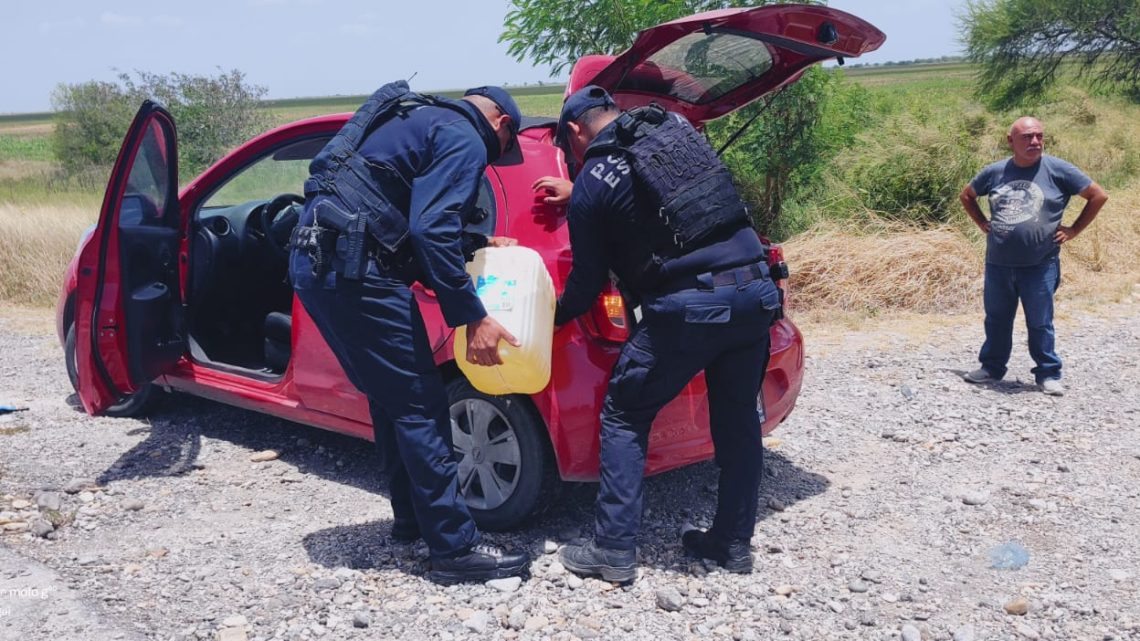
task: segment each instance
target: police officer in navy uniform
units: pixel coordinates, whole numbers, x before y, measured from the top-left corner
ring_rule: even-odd
[[[304,212],[293,235],[290,272],[295,291],[353,384],[367,396],[377,445],[384,461],[394,516],[392,539],[410,542],[422,537],[430,550],[430,578],[441,583],[484,580],[521,574],[530,557],[485,544],[459,491],[452,445],[449,406],[441,374],[436,367],[422,318],[409,285],[416,280],[433,289],[448,326],[467,325],[469,361],[483,365],[499,364],[498,341],[518,342],[486,312],[465,269],[465,259],[489,239],[464,233],[464,225],[477,219],[476,196],[486,166],[515,144],[521,116],[515,101],[500,87],[471,89],[460,101],[412,94],[404,81],[383,86],[362,107],[311,163]],[[493,244],[511,244],[508,239],[491,239]]]
[[[650,426],[659,411],[703,369],[708,383],[710,425],[720,476],[715,517],[708,531],[690,530],[682,535],[683,547],[692,555],[713,560],[731,572],[752,572],[750,541],[755,526],[762,461],[761,425],[764,418],[760,392],[769,356],[771,323],[780,306],[780,294],[769,274],[764,246],[754,230],[729,174],[704,137],[680,116],[653,106],[622,113],[604,90],[592,85],[572,94],[564,104],[557,132],[559,143],[576,158],[579,169],[570,194],[568,220],[574,262],[556,311],[556,325],[562,325],[589,310],[613,272],[626,296],[640,303],[642,315],[614,366],[601,413],[600,489],[596,504],[595,537],[587,544],[562,548],[561,560],[569,570],[623,583],[636,578],[636,543],[642,514],[644,469]],[[546,179],[535,183],[553,194],[549,201],[560,201],[558,181]]]

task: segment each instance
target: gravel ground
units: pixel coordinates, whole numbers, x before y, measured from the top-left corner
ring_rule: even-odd
[[[1133,302],[1071,313],[1058,320],[1069,394],[1046,398],[1033,387],[1021,327],[1008,381],[990,386],[969,386],[958,375],[974,366],[981,322],[968,316],[851,328],[805,327],[810,358],[798,407],[770,441],[753,575],[732,575],[684,557],[677,536],[683,524],[709,524],[716,468],[706,463],[648,481],[640,579],[629,588],[573,577],[557,561],[556,548],[590,530],[593,485],[570,486],[538,522],[494,540],[532,550],[536,557],[527,579],[443,588],[426,581],[423,547],[392,547],[386,539],[392,519],[366,443],[188,397],[172,396],[148,420],[91,418],[74,408],[57,344],[40,326],[0,319],[0,403],[30,408],[0,419],[0,639],[467,639],[954,639],[1140,639],[1140,521],[1140,292]],[[1012,541],[1025,548],[1029,563],[1018,569],[994,569],[991,550]],[[279,454],[270,461],[250,460],[269,448]]]

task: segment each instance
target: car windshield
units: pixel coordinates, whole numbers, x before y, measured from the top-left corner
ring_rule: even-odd
[[[617,90],[663,94],[693,104],[703,104],[713,101],[762,76],[772,68],[772,56],[766,44],[754,37],[735,33],[715,32],[709,34],[698,32],[684,36],[659,50],[628,73],[618,85]]]
[[[328,141],[328,135],[292,142],[263,157],[230,177],[204,204],[205,208],[225,207],[256,200],[268,200],[282,193],[302,193],[303,185],[309,174],[309,163]]]

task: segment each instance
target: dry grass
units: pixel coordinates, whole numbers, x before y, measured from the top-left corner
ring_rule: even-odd
[[[960,313],[980,309],[985,244],[972,227],[956,226],[923,229],[868,217],[856,220],[826,222],[784,243],[786,257],[792,268],[790,294],[794,309],[840,318],[849,313],[857,317],[899,310],[923,313]],[[1057,295],[1063,299],[1094,303],[1118,301],[1130,293],[1140,278],[1140,182],[1128,188],[1110,191],[1110,200],[1091,227],[1062,249],[1063,284]],[[1068,224],[1076,217],[1084,201],[1075,197],[1065,218]]]
[[[860,224],[850,221],[822,224],[785,242],[785,253],[793,273],[789,286],[794,309],[825,309],[874,314],[882,311],[903,309],[920,312],[959,312],[968,308],[981,293],[979,246],[956,228],[919,229],[902,224],[874,220]]]
[[[951,226],[923,230],[867,217],[860,221],[827,222],[786,242],[784,248],[793,273],[789,289],[797,313],[814,312],[834,320],[848,317],[857,319],[887,311],[947,314],[980,310],[984,245],[974,231]],[[84,229],[95,220],[97,206],[0,203],[0,302],[44,308],[55,304],[64,270]],[[1140,182],[1130,188],[1110,191],[1110,201],[1091,228],[1063,249],[1063,286],[1057,295],[1062,299],[1095,303],[1122,300],[1140,278]],[[1066,217],[1071,222],[1083,201],[1077,198]]]
[[[1058,292],[1059,298],[1095,302],[1117,301],[1131,293],[1133,285],[1140,281],[1140,183],[1136,183],[1125,189],[1109,190],[1110,199],[1093,224],[1075,240],[1065,245],[1062,252],[1063,285]],[[1076,217],[1079,208],[1071,207],[1065,218],[1067,223]],[[1082,199],[1076,198],[1079,204],[1083,204]]]
[[[65,269],[73,255],[83,230],[97,218],[97,210],[74,205],[16,205],[0,202],[0,301],[10,304],[44,307],[53,305],[60,290]]]
[[[45,161],[23,160],[0,160],[0,181],[17,181],[50,175],[56,168],[56,163]]]

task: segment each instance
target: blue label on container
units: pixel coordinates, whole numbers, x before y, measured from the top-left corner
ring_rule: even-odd
[[[476,277],[476,292],[488,312],[497,311],[510,311],[513,307],[513,300],[514,291],[517,286],[517,280],[513,279],[504,280],[494,275],[481,275]]]

